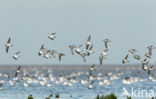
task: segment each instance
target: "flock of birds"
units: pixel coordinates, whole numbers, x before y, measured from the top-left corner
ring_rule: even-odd
[[[47,74],[37,71],[33,70],[35,71],[34,74],[29,74],[27,70],[25,69],[21,69],[21,66],[18,67],[14,73],[14,75],[4,74],[0,73],[0,77],[4,77],[9,79],[5,80],[0,80],[0,89],[5,83],[9,83],[12,86],[18,84],[19,82],[23,82],[23,86],[26,87],[31,86],[31,84],[37,84],[37,83],[43,86],[47,86],[50,87],[52,86],[52,82],[55,82],[55,84],[61,84],[71,86],[76,83],[84,84],[88,84],[88,89],[90,89],[94,88],[93,84],[95,83],[95,80],[99,82],[97,83],[100,85],[108,85],[112,82],[111,81],[119,79],[122,74],[123,76],[123,73],[120,73],[114,74],[110,72],[105,75],[103,75],[100,73],[96,73],[96,65],[94,64],[89,68],[87,72],[80,72],[67,74],[65,75],[61,75],[57,77],[54,76],[50,70],[47,73]],[[150,62],[149,62],[152,56],[152,50],[156,48],[153,46],[149,46],[147,47],[148,51],[149,52],[145,53],[145,57],[146,58],[142,59],[141,56],[136,54],[137,50],[135,49],[130,49],[127,54],[122,61],[123,64],[130,62],[129,59],[130,54],[134,59],[141,61],[142,69],[145,71],[147,71],[147,73],[152,81],[156,81],[150,74],[151,74],[151,70],[153,70],[154,65],[149,65]],[[85,50],[81,50],[82,44],[78,45],[69,45],[69,48],[72,55],[76,54],[82,57],[83,61],[86,62],[86,57],[89,56],[94,53],[93,48],[93,44],[91,41],[91,37],[90,34],[86,42],[85,43]],[[53,57],[51,58],[56,58],[56,53],[58,56],[60,62],[62,58],[66,54],[59,52],[59,53],[55,50],[50,50],[45,48],[43,43],[40,49],[39,48],[38,55],[41,56],[42,56],[47,59]],[[110,41],[112,40],[106,39],[102,41],[104,41],[104,49],[101,53],[99,57],[99,61],[101,65],[102,64],[104,59],[107,59],[107,52],[109,51],[108,47],[108,43],[112,42]],[[127,78],[123,79],[123,83],[127,84],[131,84],[137,82],[141,82],[145,80],[135,77],[137,78],[125,77]],[[7,44],[5,44],[6,48],[6,53],[8,53],[10,48],[10,47],[14,46],[11,43],[11,38],[9,38],[7,42]],[[55,37],[56,33],[52,33],[47,37],[51,40],[55,40],[56,36]],[[13,59],[18,60],[20,52],[15,52],[15,53],[12,57]],[[81,76],[84,75],[88,78],[86,79],[78,79],[79,76]]]
[[[132,55],[133,58],[137,60],[141,61],[141,65],[143,70],[146,71],[147,71],[148,75],[149,75],[154,68],[154,65],[150,65],[150,60],[152,57],[152,50],[156,48],[152,45],[151,45],[147,47],[148,51],[148,52],[144,54],[145,58],[144,57],[143,60],[141,56],[136,54],[137,50],[135,49],[130,49],[128,52],[130,53],[126,55],[122,61],[123,65],[124,64],[128,62],[130,62],[128,58],[130,54],[131,55]]]
[[[69,48],[72,55],[74,55],[74,53],[75,53],[80,56],[81,56],[84,62],[86,62],[86,57],[92,55],[90,54],[94,53],[93,48],[93,43],[91,41],[91,36],[90,34],[86,42],[85,43],[85,48],[86,46],[85,50],[83,50],[81,49],[83,45],[84,44],[76,45],[69,45]],[[44,55],[42,56],[47,59],[52,57],[55,58],[57,57],[54,55],[58,53],[59,61],[61,61],[62,57],[66,55],[63,53],[59,53],[55,50],[50,50],[45,48],[43,43],[38,53],[39,57],[40,56]],[[108,47],[108,43],[111,42],[109,39],[105,39],[104,41],[103,39],[105,47],[104,51],[100,54],[99,59],[100,64],[102,64],[104,58],[105,60],[107,56]],[[51,33],[48,37],[49,39],[54,40],[55,40],[56,36],[54,35],[57,33]]]

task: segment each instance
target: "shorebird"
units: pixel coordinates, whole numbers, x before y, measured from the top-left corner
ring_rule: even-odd
[[[91,36],[89,34],[89,36],[86,43],[86,50],[88,50],[89,46],[93,43],[90,42]]]
[[[57,33],[51,33],[48,37],[49,39],[54,40],[56,38],[55,35]]]
[[[102,65],[104,57],[101,55],[99,57],[99,61],[101,65]]]
[[[148,68],[148,74],[149,76],[154,67],[154,65],[153,65],[149,67]]]
[[[89,57],[91,53],[93,53],[95,52],[91,49],[93,49],[93,45],[92,45],[87,52],[87,54]]]
[[[83,59],[84,62],[86,62],[86,59],[85,59],[87,55],[88,57],[87,53],[80,53],[80,55]]]
[[[148,52],[149,53],[147,53],[144,55],[148,58],[151,58],[152,54]]]
[[[110,41],[112,40],[107,39],[103,40],[104,42],[105,48],[108,49],[108,44],[107,46],[108,42],[112,42]]]
[[[6,53],[8,53],[9,49],[9,47],[14,46],[10,43],[11,39],[10,36],[7,42],[7,44],[5,44],[6,48]]]
[[[43,43],[38,53],[39,57],[40,56],[45,53],[46,53],[46,48],[45,50]]]
[[[93,81],[89,83],[88,88],[89,89],[90,89],[94,88],[92,84],[93,84]]]
[[[142,65],[149,63],[149,61],[148,63],[146,57],[142,62],[141,60],[141,64],[144,64]]]
[[[15,77],[17,77],[20,72],[21,68],[21,64],[20,67],[19,65],[15,72]]]
[[[94,64],[89,68],[89,72],[92,71],[96,70],[95,69],[95,64]]]
[[[51,57],[49,54],[50,52],[50,50],[47,50],[44,54],[43,52],[43,57],[47,59]]]
[[[50,50],[49,52],[52,57],[53,55],[53,58],[57,58],[55,56],[55,54],[58,52],[54,50]]]
[[[107,54],[106,52],[109,50],[108,49],[104,50],[101,54],[104,58],[105,56],[106,58]]]
[[[21,53],[19,52],[15,52],[15,54],[11,57],[14,58],[16,60],[21,57],[18,55]]]
[[[152,54],[152,49],[156,49],[155,48],[152,44],[151,46],[148,46],[147,48],[149,51],[144,55],[148,58],[151,58]]]
[[[109,50],[107,49],[103,51],[99,57],[99,61],[102,66],[103,60],[104,59],[106,59],[107,53],[105,53]]]
[[[138,55],[134,55],[134,57],[133,55],[134,59],[140,60],[142,58]]]
[[[7,74],[4,74],[4,77],[9,78],[11,78],[11,75]]]
[[[128,58],[128,54],[127,54],[122,61],[123,65],[124,64],[127,62],[129,62]]]
[[[73,54],[73,49],[77,47],[74,45],[70,45],[69,47],[72,54],[73,56],[74,52]]]
[[[148,51],[152,53],[152,49],[155,49],[156,47],[155,47],[152,45],[151,45],[146,48],[150,50]]]
[[[121,81],[125,84],[132,84],[133,82],[132,83],[132,78],[128,77],[126,77]]]
[[[59,61],[61,61],[61,57],[66,55],[62,53],[58,53],[59,57]]]
[[[136,53],[137,50],[136,49],[132,49],[128,51],[130,52],[128,53],[132,54]]]
[[[148,66],[147,66],[149,63],[146,58],[142,61],[141,62],[143,70],[147,70],[148,68]]]
[[[79,53],[83,51],[80,49],[82,47],[82,43],[81,45],[77,46],[75,51],[77,54],[81,54]]]

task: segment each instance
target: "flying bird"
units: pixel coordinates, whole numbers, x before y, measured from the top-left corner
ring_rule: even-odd
[[[81,45],[77,46],[75,51],[77,54],[81,54],[79,53],[83,51],[80,49],[82,47],[82,43]]]
[[[46,51],[47,52],[43,53],[43,57],[47,59],[51,57],[49,54],[50,52],[50,50],[46,50]]]
[[[21,64],[20,67],[19,65],[15,72],[15,77],[17,77],[20,72],[21,68]]]
[[[88,50],[89,46],[93,43],[90,42],[91,36],[90,34],[89,36],[86,43],[86,50]]]
[[[57,33],[51,33],[48,37],[49,39],[54,40],[56,38],[55,35]]]
[[[137,50],[135,49],[131,49],[130,48],[129,53],[132,54],[136,53]]]
[[[93,64],[89,69],[89,71],[94,71],[95,69],[95,64]]]
[[[45,53],[46,53],[46,48],[45,50],[43,43],[38,53],[39,57],[40,56]]]
[[[85,59],[87,55],[88,57],[87,53],[82,53],[80,54],[83,59],[84,62],[86,62],[86,59]]]
[[[62,56],[64,56],[66,55],[62,53],[58,53],[59,57],[59,61],[61,61]]]
[[[92,45],[87,52],[87,54],[89,57],[91,53],[93,53],[95,52],[91,49],[93,49],[93,45]]]
[[[18,55],[21,53],[19,52],[15,52],[15,53],[12,58],[16,60],[21,57]]]
[[[123,65],[124,64],[127,62],[129,62],[128,58],[128,54],[127,54],[122,61]]]
[[[103,62],[104,56],[100,55],[99,57],[99,61],[102,66]]]
[[[6,48],[6,53],[8,53],[9,49],[9,47],[14,46],[10,43],[11,39],[10,37],[7,42],[7,44],[5,44]]]
[[[112,40],[107,39],[103,40],[104,42],[105,48],[108,49],[108,44],[107,46],[108,42],[112,42],[110,41]]]
[[[72,56],[74,54],[73,51],[74,47],[75,48],[77,47],[74,45],[70,45],[69,47],[70,49],[71,54],[72,52]]]
[[[142,61],[141,62],[143,70],[147,70],[148,68],[148,66],[147,66],[149,63],[146,58]]]
[[[151,58],[152,56],[152,54],[148,52],[149,53],[147,53],[144,55],[148,58]]]
[[[152,70],[153,70],[154,66],[153,64],[152,66],[148,67],[148,75],[150,75]]]
[[[50,50],[49,52],[52,57],[53,55],[53,58],[57,58],[55,56],[55,54],[58,52],[54,50]]]
[[[100,54],[104,57],[108,56],[107,53],[108,49],[107,51],[107,49],[105,50]]]
[[[134,55],[134,57],[133,55],[134,59],[140,60],[142,58],[138,55]]]

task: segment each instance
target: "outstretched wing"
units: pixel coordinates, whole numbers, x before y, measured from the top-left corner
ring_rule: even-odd
[[[21,65],[16,69],[19,70],[21,69]]]
[[[91,36],[90,34],[87,41],[89,41],[90,43]]]
[[[20,52],[16,52],[15,54],[20,54]]]
[[[86,50],[88,50],[89,46],[90,45],[86,45]]]
[[[59,53],[59,61],[61,61],[61,57],[62,57]]]
[[[128,59],[128,53],[125,58],[126,59]]]
[[[107,48],[107,42],[104,42],[105,46],[106,50]]]
[[[94,64],[90,67],[94,68],[95,66],[95,64]]]
[[[6,51],[8,54],[9,48],[9,46],[6,46]]]
[[[73,56],[73,48],[70,47],[70,51],[72,54]]]
[[[84,62],[86,62],[86,60],[84,56],[82,57]]]
[[[10,44],[11,39],[10,36],[7,42],[8,43]]]
[[[88,49],[91,50],[93,49],[93,45]]]
[[[81,44],[77,47],[80,48],[82,47],[82,44]]]
[[[43,43],[40,49],[40,50],[43,49],[44,49],[44,45]]]

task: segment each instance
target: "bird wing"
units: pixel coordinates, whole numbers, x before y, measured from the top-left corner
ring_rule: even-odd
[[[78,47],[78,48],[82,47],[82,45],[81,43]]]
[[[19,70],[21,69],[21,65],[16,69]]]
[[[15,54],[20,54],[20,52],[16,52]]]
[[[40,49],[40,50],[43,49],[44,49],[44,45],[43,43]]]
[[[11,38],[9,37],[8,41],[6,42],[9,43],[10,43]]]
[[[95,67],[95,65],[94,63],[91,67],[93,67],[91,68]]]
[[[101,57],[99,57],[100,64],[102,65],[102,62],[103,58]]]
[[[105,46],[106,50],[107,48],[107,42],[104,42]]]
[[[17,71],[16,73],[15,71],[15,77],[19,76],[18,75]]]
[[[93,45],[88,49],[91,50],[92,50],[93,46]]]
[[[87,41],[89,41],[90,43],[91,36],[90,34]]]
[[[128,53],[125,58],[126,59],[128,59]]]
[[[6,46],[6,51],[8,54],[9,48],[9,46]]]
[[[85,63],[86,61],[86,60],[84,56],[82,56],[82,57],[84,61]]]
[[[86,51],[89,47],[89,45],[86,45]]]
[[[72,54],[73,56],[73,50],[70,46],[70,51]]]
[[[61,55],[59,55],[59,61],[61,61]]]

